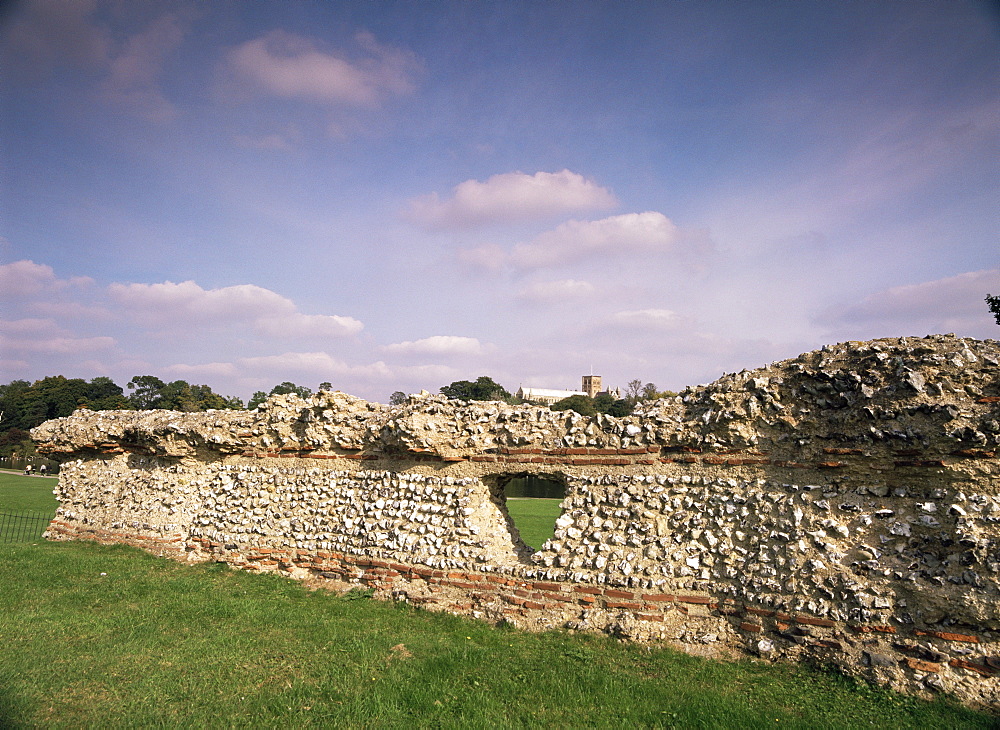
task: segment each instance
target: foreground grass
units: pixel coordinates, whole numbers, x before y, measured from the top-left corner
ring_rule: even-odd
[[[805,667],[701,660],[667,650],[618,643],[608,638],[560,633],[530,634],[369,599],[361,592],[340,596],[314,591],[287,579],[237,572],[219,564],[182,565],[129,548],[85,543],[0,544],[0,727],[118,727],[122,726],[209,727],[690,727],[717,728],[996,727],[994,719],[942,701],[930,703],[892,694]]]
[[[0,510],[31,511],[53,515],[58,504],[52,492],[58,480],[56,477],[26,476],[8,472],[0,472]]]
[[[553,537],[555,522],[560,514],[560,499],[525,498],[507,498],[506,502],[508,511],[520,533],[523,542],[537,551],[545,542]]]

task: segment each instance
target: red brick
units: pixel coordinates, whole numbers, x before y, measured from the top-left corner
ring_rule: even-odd
[[[910,658],[906,658],[906,662],[909,667],[917,671],[936,673],[940,673],[941,669],[941,664]]]
[[[537,590],[553,591],[558,592],[562,589],[561,588],[560,584],[554,583],[539,582],[535,582],[530,585]]]
[[[682,596],[678,595],[675,599],[679,602],[695,604],[708,605],[712,606],[715,602],[710,597],[700,596]]]
[[[549,607],[548,604],[531,601],[526,600],[523,604],[524,608],[531,609],[545,609]]]
[[[796,623],[823,627],[835,627],[837,623],[831,620],[805,616],[796,616],[794,620]]]
[[[675,600],[675,596],[671,594],[641,594],[640,599],[651,602],[672,602]]]
[[[659,614],[653,614],[635,613],[634,615],[636,619],[653,622],[664,622],[664,617]]]
[[[742,622],[738,625],[740,629],[747,632],[757,633],[762,632],[763,628],[762,625],[754,623],[746,622]]]
[[[584,605],[589,605],[595,603],[597,599],[593,596],[589,595],[583,595],[576,598],[577,602]]]
[[[856,632],[861,633],[872,633],[874,632],[890,634],[896,634],[897,630],[895,627],[886,625],[860,625],[856,626],[852,626],[851,629]]]
[[[567,594],[559,594],[543,592],[538,592],[540,593],[533,594],[532,597],[541,600],[551,600],[563,602],[571,602],[575,599]]]
[[[930,636],[949,641],[972,643],[979,643],[979,638],[975,636],[936,631],[923,631],[918,629],[913,631],[915,635],[926,636]]]
[[[997,672],[990,667],[983,665],[975,664],[962,659],[954,658],[948,662],[950,666],[966,669],[977,673],[983,676],[993,676]]]
[[[817,646],[825,648],[833,649],[839,651],[843,651],[843,646],[838,642],[833,640],[825,639],[818,639],[813,643]]]
[[[623,598],[634,599],[636,595],[632,592],[630,592],[612,589],[605,589],[604,594],[609,597],[616,598]]]
[[[643,607],[641,604],[632,602],[615,602],[609,601],[605,603],[606,608],[611,609],[623,609],[635,611],[641,610]]]

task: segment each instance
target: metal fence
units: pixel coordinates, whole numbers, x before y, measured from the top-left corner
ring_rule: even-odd
[[[53,515],[43,513],[23,511],[0,510],[0,544],[4,543],[27,542],[41,539],[42,535],[47,528]]]

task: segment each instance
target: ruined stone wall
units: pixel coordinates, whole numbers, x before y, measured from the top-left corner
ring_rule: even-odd
[[[728,648],[783,659],[817,658],[906,691],[949,690],[968,702],[1000,706],[1000,343],[945,336],[846,343],[684,391],[623,419],[427,397],[391,409],[337,393],[276,397],[255,412],[170,413],[83,413],[44,424],[32,433],[44,449],[65,459],[57,491],[61,504],[48,537],[124,542],[178,558],[222,560],[245,569],[281,571],[296,578],[363,583],[384,597],[532,628],[566,627],[709,649]],[[534,553],[523,545],[505,511],[505,480],[521,474],[545,474],[567,487],[554,538]]]

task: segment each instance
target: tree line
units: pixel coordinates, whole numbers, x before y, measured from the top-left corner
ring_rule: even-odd
[[[272,395],[294,394],[307,399],[313,392],[310,388],[286,381],[275,386],[268,392],[256,391],[245,405],[240,398],[216,394],[209,385],[192,384],[182,380],[167,382],[153,375],[136,375],[123,388],[107,377],[101,376],[88,380],[59,375],[46,377],[32,383],[21,379],[0,386],[0,458],[9,458],[15,453],[23,457],[35,453],[28,431],[50,419],[68,416],[78,409],[103,410],[169,410],[193,412],[215,409],[254,409]],[[572,410],[585,415],[604,413],[619,417],[629,415],[638,403],[673,394],[668,391],[658,391],[654,384],[634,380],[629,382],[623,397],[617,399],[605,392],[593,398],[583,395],[574,395],[549,406],[553,410]],[[440,392],[450,399],[496,401],[518,404],[523,402],[487,375],[473,381],[461,380],[441,387]],[[390,398],[390,404],[404,403],[409,396],[397,390]],[[319,391],[333,390],[329,381],[319,385]]]
[[[640,402],[677,395],[671,391],[661,391],[652,383],[643,383],[638,379],[628,382],[624,396],[617,399],[605,391],[592,398],[582,394],[570,396],[550,405],[552,411],[572,410],[583,415],[594,415],[601,413],[621,417],[629,415]],[[456,381],[440,388],[440,393],[450,399],[472,401],[499,401],[514,405],[520,404],[525,402],[488,376],[480,376],[474,381],[464,380]],[[400,391],[395,391],[390,398],[390,404],[397,405],[406,402],[408,396]]]

